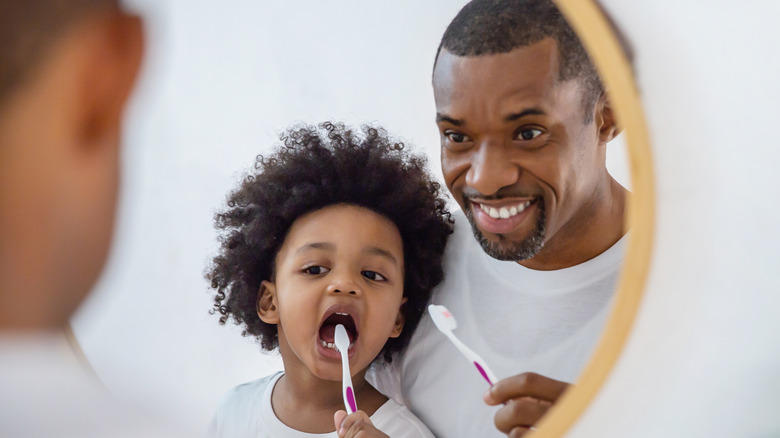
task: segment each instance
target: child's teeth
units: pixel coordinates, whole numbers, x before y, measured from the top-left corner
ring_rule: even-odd
[[[500,215],[497,209],[490,207],[488,209],[488,213],[492,218],[496,218],[496,219],[500,217]]]
[[[329,343],[323,340],[321,340],[321,345],[326,348],[332,349],[336,351],[339,351],[335,343]],[[351,342],[348,348],[353,348],[355,344],[354,342],[355,341]]]
[[[321,340],[321,345],[326,348],[332,349],[338,351],[338,350],[336,347],[335,343],[329,343],[323,340]]]
[[[518,209],[514,206],[509,209],[509,215],[512,216],[516,215],[518,213]]]
[[[510,215],[509,211],[506,207],[502,207],[499,211],[499,216],[504,219],[508,218]]]

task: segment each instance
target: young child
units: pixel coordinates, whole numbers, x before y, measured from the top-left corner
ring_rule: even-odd
[[[216,226],[223,231],[220,250],[206,276],[216,291],[215,306],[223,325],[228,318],[244,327],[244,335],[256,336],[265,350],[280,349],[285,371],[236,387],[221,400],[215,419],[217,437],[343,437],[361,431],[369,436],[432,437],[430,431],[404,407],[388,399],[365,381],[365,373],[373,362],[392,362],[393,354],[405,348],[426,307],[431,291],[442,279],[441,257],[452,225],[440,188],[426,173],[424,158],[409,155],[380,128],[363,127],[363,136],[335,123],[295,128],[282,135],[283,144],[271,157],[258,157],[254,172],[229,196],[228,209],[216,216]],[[349,363],[358,411],[345,418],[342,394],[342,369],[340,355],[334,344],[335,325],[344,324],[350,337]]]

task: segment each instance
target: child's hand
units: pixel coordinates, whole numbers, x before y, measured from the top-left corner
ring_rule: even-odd
[[[339,438],[369,438],[373,437],[378,438],[389,438],[387,435],[376,429],[366,413],[362,411],[358,411],[348,416],[345,410],[339,410],[334,415],[334,422]]]

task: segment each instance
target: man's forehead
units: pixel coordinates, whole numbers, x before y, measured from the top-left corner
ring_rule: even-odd
[[[550,76],[556,80],[559,72],[559,54],[555,40],[551,38],[546,38],[538,42],[516,48],[511,51],[502,53],[470,56],[458,56],[443,48],[439,53],[433,73],[433,87],[444,85],[454,80],[472,80],[480,82],[489,81],[493,78],[506,77],[528,77],[533,78]]]
[[[554,40],[546,39],[538,43],[518,48],[506,53],[474,56],[457,56],[445,50],[440,53],[433,77],[433,86],[437,109],[447,111],[449,107],[461,103],[465,105],[494,104],[502,106],[517,101],[540,99],[554,91],[558,83],[558,53]]]

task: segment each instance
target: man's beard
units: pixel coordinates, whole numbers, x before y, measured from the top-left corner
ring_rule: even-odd
[[[496,259],[506,261],[519,261],[528,259],[533,257],[543,248],[546,234],[545,221],[545,211],[543,199],[539,198],[536,203],[539,211],[536,223],[529,236],[520,242],[511,242],[504,237],[499,235],[499,243],[491,241],[485,237],[479,229],[473,216],[472,209],[468,207],[465,212],[470,223],[475,237],[481,246],[484,252]],[[466,200],[463,205],[469,205],[468,200]]]

